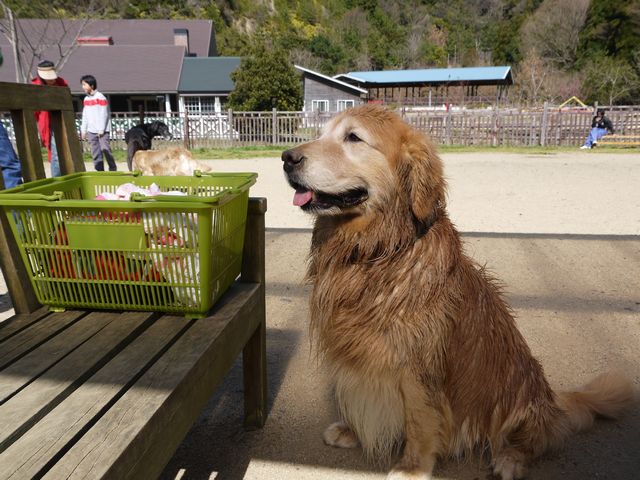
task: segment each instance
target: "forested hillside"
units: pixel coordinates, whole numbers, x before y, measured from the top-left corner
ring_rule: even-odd
[[[205,18],[215,20],[219,55],[248,55],[257,43],[281,49],[288,53],[290,61],[329,75],[346,71],[482,65],[510,65],[514,67],[518,97],[526,103],[548,100],[563,100],[574,94],[587,101],[597,100],[603,103],[637,103],[640,91],[640,0],[364,0],[180,0],[151,0],[132,2],[121,0],[92,0],[88,2],[73,2],[66,0],[4,0],[21,17],[39,17],[53,8],[58,16],[82,16],[87,10],[85,3],[90,3],[95,15],[110,18]]]

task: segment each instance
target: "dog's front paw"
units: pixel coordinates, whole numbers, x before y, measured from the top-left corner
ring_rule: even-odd
[[[343,422],[336,422],[327,427],[323,434],[323,437],[325,444],[336,447],[343,448],[355,448],[360,444],[355,433]]]
[[[419,471],[411,472],[397,470],[393,470],[387,475],[386,480],[431,480],[432,476],[428,473]]]
[[[509,449],[511,450],[506,450],[497,455],[494,462],[494,474],[500,476],[501,480],[511,480],[523,478],[526,470],[524,462],[524,457],[519,451]]]

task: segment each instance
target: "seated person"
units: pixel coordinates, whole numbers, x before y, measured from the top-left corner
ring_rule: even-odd
[[[597,143],[597,141],[605,135],[609,133],[613,134],[614,132],[613,126],[610,120],[605,115],[605,109],[598,109],[595,117],[593,118],[591,131],[583,146],[579,147],[582,149],[589,149],[595,147]]]

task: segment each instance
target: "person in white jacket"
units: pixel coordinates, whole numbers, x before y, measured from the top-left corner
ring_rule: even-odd
[[[87,95],[84,99],[83,106],[81,132],[83,140],[88,139],[91,147],[93,162],[96,171],[104,171],[104,160],[106,159],[110,171],[116,171],[117,169],[115,161],[111,152],[109,143],[110,115],[108,102],[105,96],[97,90],[97,82],[94,76],[90,75],[84,75],[81,79],[81,84],[84,91]]]

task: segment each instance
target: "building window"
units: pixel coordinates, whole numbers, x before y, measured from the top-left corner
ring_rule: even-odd
[[[337,103],[337,111],[340,112],[353,107],[355,106],[355,101],[353,100],[338,100]]]
[[[313,100],[312,103],[312,111],[316,112],[328,112],[329,110],[329,101],[327,100]]]
[[[216,113],[215,102],[216,98],[212,96],[184,96],[184,103],[186,111],[191,115],[208,115]]]

